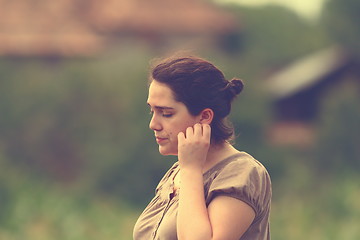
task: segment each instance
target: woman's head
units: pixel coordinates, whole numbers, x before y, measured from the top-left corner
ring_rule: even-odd
[[[200,114],[204,109],[208,108],[212,110],[214,114],[211,123],[211,136],[212,142],[216,144],[229,140],[233,137],[234,133],[233,127],[226,117],[228,116],[231,110],[231,101],[243,90],[243,85],[242,81],[238,79],[226,80],[223,73],[211,63],[198,57],[189,56],[187,57],[173,57],[165,59],[159,62],[152,68],[150,76],[150,82],[155,81],[166,85],[172,90],[175,100],[184,104],[191,115],[196,116]]]

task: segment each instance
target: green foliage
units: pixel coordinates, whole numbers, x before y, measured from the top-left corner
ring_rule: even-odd
[[[104,197],[100,195],[89,195],[82,192],[67,189],[66,185],[58,186],[38,181],[30,176],[26,172],[10,166],[1,158],[0,178],[1,182],[8,181],[6,185],[0,185],[0,208],[1,212],[0,227],[0,239],[13,240],[27,239],[28,240],[46,240],[51,239],[58,240],[62,240],[66,239],[70,240],[113,239],[132,239],[132,228],[139,214],[138,210],[132,208],[115,198]]]
[[[323,12],[322,21],[326,28],[329,34],[334,40],[345,48],[359,60],[360,58],[360,30],[359,26],[360,18],[359,11],[360,13],[360,2],[357,0],[328,0],[325,5],[325,9]]]
[[[239,57],[246,56],[243,60],[247,62],[247,66],[253,66],[259,69],[277,69],[301,56],[308,54],[323,47],[329,43],[329,41],[323,29],[316,25],[312,25],[304,21],[294,12],[284,7],[269,5],[268,6],[256,8],[248,7],[238,7],[232,6],[229,10],[237,14],[239,18],[243,38],[242,47],[243,51],[239,53]]]
[[[290,239],[295,240],[305,239],[314,240],[352,240],[359,239],[360,233],[358,226],[360,219],[360,205],[358,199],[360,196],[360,180],[358,175],[337,176],[335,173],[327,177],[316,174],[309,166],[305,165],[303,159],[299,156],[295,157],[290,155],[291,161],[287,167],[286,175],[284,177],[285,181],[277,182],[273,186],[274,195],[272,206],[271,224],[272,234],[272,238],[282,240]]]
[[[1,212],[0,231],[0,239],[13,240],[46,240],[50,239],[59,240],[83,240],[102,239],[106,240],[119,239],[128,240],[132,239],[132,230],[135,222],[140,213],[138,209],[131,207],[118,198],[95,194],[90,195],[66,185],[56,185],[37,181],[22,170],[8,165],[4,158],[0,158],[0,182],[8,181],[0,186],[0,208]],[[285,181],[277,181],[273,186],[274,196],[273,200],[271,220],[272,238],[280,240],[284,239],[335,240],[339,239],[348,240],[360,239],[360,232],[358,225],[360,218],[360,205],[358,200],[360,196],[360,178],[356,175],[319,177],[298,158],[292,156],[292,162],[283,162],[287,169],[284,176]],[[3,192],[7,192],[8,200],[4,201]]]
[[[146,105],[147,85],[147,72],[149,57],[143,52],[121,50],[122,55],[107,55],[94,59],[84,61],[72,60],[53,63],[37,60],[13,62],[3,60],[1,71],[0,92],[2,99],[0,107],[3,116],[0,120],[0,140],[2,148],[7,160],[19,166],[25,167],[40,178],[76,182],[91,191],[99,191],[98,184],[105,190],[108,186],[107,182],[118,182],[116,193],[126,195],[146,189],[142,194],[150,194],[153,190],[155,184],[153,179],[148,181],[140,179],[132,183],[131,187],[140,187],[139,191],[129,191],[129,171],[128,167],[130,162],[134,170],[136,165],[150,170],[145,178],[152,178],[152,174],[158,170],[160,162],[149,158],[156,150],[148,144],[152,132],[148,130],[146,114],[148,110]],[[112,187],[107,191],[116,191]],[[128,184],[119,184],[120,181]],[[137,199],[142,199],[136,194]]]
[[[318,121],[318,129],[319,133],[318,146],[316,149],[317,163],[319,168],[323,171],[359,171],[360,169],[360,93],[360,88],[355,79],[344,79],[343,83],[330,91],[324,98],[321,108],[321,114]]]

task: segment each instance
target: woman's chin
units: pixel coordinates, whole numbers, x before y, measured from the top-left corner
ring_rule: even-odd
[[[176,151],[169,149],[165,147],[159,146],[159,153],[164,156],[175,155],[177,155],[177,149]]]

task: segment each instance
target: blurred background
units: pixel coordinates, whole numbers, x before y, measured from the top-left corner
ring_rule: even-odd
[[[215,63],[225,74],[228,79],[239,77],[245,81],[246,88],[234,105],[231,117],[238,135],[235,147],[250,153],[268,168],[273,182],[273,198],[271,222],[272,239],[281,240],[355,240],[360,239],[360,30],[360,1],[354,0],[251,0],[171,0],[68,0],[56,1],[34,0],[0,0],[0,240],[93,240],[132,239],[132,228],[138,216],[152,197],[155,187],[167,168],[177,160],[173,157],[162,157],[148,127],[147,79],[150,60],[180,50],[189,50]]]

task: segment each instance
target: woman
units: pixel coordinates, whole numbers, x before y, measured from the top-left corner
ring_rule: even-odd
[[[204,59],[191,57],[174,57],[163,60],[152,69],[150,79],[149,93],[147,102],[150,108],[152,116],[149,126],[153,131],[159,147],[159,152],[163,155],[178,155],[178,160],[168,171],[157,186],[155,196],[140,216],[134,228],[134,240],[141,240],[158,239],[162,240],[185,239],[197,239],[201,240],[220,239],[230,240],[234,239],[249,240],[257,240],[270,239],[269,219],[271,198],[271,184],[269,175],[263,165],[248,154],[237,150],[229,143],[234,135],[234,130],[227,118],[230,112],[232,100],[242,91],[243,85],[242,81],[238,79],[226,80],[222,72],[212,64]]]

